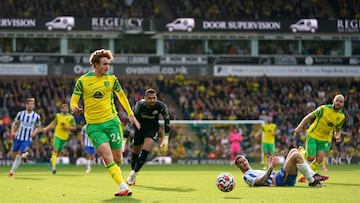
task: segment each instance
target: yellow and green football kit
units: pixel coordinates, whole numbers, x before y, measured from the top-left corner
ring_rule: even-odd
[[[323,105],[319,107],[312,113],[315,117],[314,123],[312,123],[307,131],[306,148],[306,152],[307,156],[316,156],[318,151],[323,151],[328,153],[331,147],[331,143],[333,134],[335,129],[339,129],[340,130],[345,122],[345,115],[342,110],[336,111],[334,110],[333,106],[329,104],[330,105]],[[315,171],[320,165],[315,159],[310,165],[310,168]]]
[[[335,129],[341,129],[345,121],[345,115],[342,110],[336,111],[334,110],[332,105],[322,105],[315,110],[312,114],[316,117],[313,123],[312,123],[307,131],[307,136],[306,147],[308,156],[316,156],[317,151],[323,151],[328,152],[331,146],[331,140],[333,133]]]
[[[109,142],[112,150],[121,148],[122,144],[123,133],[114,101],[114,93],[129,116],[134,114],[130,106],[127,98],[116,76],[111,74],[100,76],[95,76],[93,71],[83,75],[77,80],[70,102],[70,108],[72,109],[77,105],[82,97],[84,104],[84,115],[87,125],[87,132],[95,147],[98,148],[102,143]],[[115,182],[119,184],[124,182],[119,164],[119,163],[111,162],[106,167],[110,175]]]

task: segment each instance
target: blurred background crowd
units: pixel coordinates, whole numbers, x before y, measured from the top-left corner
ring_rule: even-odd
[[[159,99],[167,103],[172,120],[257,120],[261,119],[265,120],[267,116],[273,116],[273,122],[277,124],[279,132],[276,138],[276,150],[278,155],[285,154],[290,147],[304,145],[305,132],[293,137],[293,130],[305,115],[321,104],[331,104],[335,94],[340,93],[344,94],[346,99],[345,108],[347,121],[344,127],[344,138],[341,144],[333,143],[332,153],[343,154],[360,155],[360,133],[359,122],[360,116],[359,105],[360,97],[359,93],[360,81],[354,81],[350,82],[345,79],[318,80],[300,79],[296,80],[263,78],[237,78],[233,77],[221,78],[186,78],[181,75],[168,78],[124,78],[120,77],[120,81],[129,98],[132,107],[137,100],[141,99],[145,90],[150,87],[157,89],[159,93]],[[2,78],[0,82],[0,93],[4,96],[0,102],[2,109],[2,118],[0,148],[0,157],[8,157],[12,141],[9,136],[11,122],[18,111],[25,109],[23,99],[32,95],[36,97],[36,110],[41,116],[43,125],[50,123],[58,112],[62,103],[69,101],[74,83],[74,78],[61,77],[53,78],[39,78],[16,80]],[[180,125],[173,125],[170,133],[171,139],[169,154],[174,158],[197,157],[225,158],[230,157],[228,136],[233,125],[219,127],[215,125],[194,127],[189,130]],[[241,124],[234,127],[239,128],[244,139],[241,145],[244,153],[254,157],[260,157],[260,140],[254,136],[260,125]],[[46,161],[50,156],[52,132],[41,134],[37,137],[38,142],[34,142],[31,156],[39,160]],[[83,116],[76,116],[78,128],[70,137],[65,153],[75,159],[83,155],[83,150],[80,144],[80,129],[84,123]],[[127,116],[117,101],[120,110],[119,115],[124,125],[127,123]],[[152,156],[166,155],[156,147]],[[127,150],[131,150],[130,143]]]
[[[37,0],[30,0],[25,2],[21,0],[4,0],[0,9],[1,16],[14,17],[55,17],[61,15],[70,15],[78,17],[99,16],[161,17],[169,17],[173,18],[186,16],[190,16],[204,18],[242,18],[255,19],[264,18],[268,19],[291,18],[314,18],[321,19],[352,18],[359,18],[360,14],[360,4],[358,0],[327,0],[323,1],[317,0],[254,0],[250,1],[244,0],[212,0],[204,2],[193,0],[149,0],[145,1],[139,0],[125,0],[121,1],[113,0],[67,0],[55,1],[49,0],[45,1]]]
[[[123,88],[126,92],[132,105],[143,96],[145,89],[151,87],[159,90],[159,99],[167,103],[173,120],[259,120],[271,115],[279,130],[276,140],[276,154],[284,154],[291,146],[302,146],[305,139],[304,133],[297,136],[292,135],[294,128],[304,116],[319,105],[331,103],[335,93],[344,93],[346,100],[344,108],[347,116],[342,143],[338,144],[333,143],[331,153],[341,155],[347,154],[360,156],[360,136],[359,79],[333,78],[319,79],[269,78],[265,77],[255,78],[238,78],[234,77],[220,78],[187,78],[181,75],[167,78],[159,77],[126,78],[119,76]],[[251,1],[241,0],[210,0],[205,2],[193,0],[76,0],[47,1],[39,0],[3,0],[0,9],[0,17],[54,17],[64,15],[71,15],[77,17],[106,16],[128,17],[163,18],[167,20],[187,16],[202,18],[276,19],[283,18],[291,19],[306,18],[314,18],[322,20],[351,19],[360,19],[360,0],[328,0],[324,1],[314,0],[255,0]],[[9,135],[11,124],[17,112],[25,108],[24,99],[28,96],[34,96],[36,100],[36,110],[41,116],[44,127],[53,120],[61,104],[69,101],[76,78],[64,77],[8,78],[0,76],[0,106],[1,110],[0,141],[0,158],[9,158],[9,153],[12,142]],[[228,134],[234,126],[221,127],[211,126],[204,128],[194,128],[190,131],[184,130],[181,126],[173,125],[170,134],[171,138],[169,154],[174,158],[195,157],[230,158]],[[170,40],[165,41],[165,53],[174,54],[209,54],[250,55],[250,43],[239,40],[208,41],[210,49],[204,51],[201,40]],[[267,40],[269,41],[259,41],[259,55],[273,54],[342,55],[345,51],[339,48],[343,42],[337,41],[304,41],[301,53],[297,44],[286,41]],[[19,52],[38,53],[36,52],[59,53],[58,39],[25,39],[19,38],[16,42],[20,44],[14,48],[14,43],[0,36],[0,53]],[[260,156],[260,141],[253,136],[260,126],[252,125],[237,125],[244,139],[241,144],[244,153],[256,157]],[[116,53],[155,53],[155,43],[151,46],[134,35],[118,44],[115,40]],[[41,161],[48,161],[50,157],[52,132],[46,134],[39,134],[31,149],[31,157]],[[80,142],[81,137],[79,133],[84,121],[81,116],[76,116],[78,128],[71,136],[64,153],[73,160],[84,155]],[[102,47],[101,40],[69,39],[71,53],[90,53],[93,49]],[[352,55],[360,55],[360,43],[353,41]],[[119,116],[124,124],[128,121],[125,112],[120,109]],[[164,154],[156,147],[152,155],[156,156]],[[130,144],[126,152],[132,151]]]

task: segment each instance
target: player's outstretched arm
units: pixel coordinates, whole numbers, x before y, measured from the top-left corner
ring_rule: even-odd
[[[314,113],[312,112],[310,113],[303,118],[302,120],[295,129],[294,132],[294,134],[300,133],[308,123],[314,119],[316,117],[312,114]]]
[[[75,94],[72,94],[70,102],[70,106],[71,112],[72,114],[77,115],[81,114],[83,112],[83,108],[79,107],[78,105],[80,98],[80,96]]]

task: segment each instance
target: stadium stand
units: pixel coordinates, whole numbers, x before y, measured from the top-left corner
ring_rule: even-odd
[[[155,15],[154,0],[141,1],[141,0],[114,1],[108,0],[103,1],[97,0],[91,1],[87,0],[73,1],[75,0],[50,1],[33,0],[31,1],[12,0],[14,1],[4,1],[0,9],[0,16],[7,17],[53,17],[65,15],[69,15],[77,17],[102,16],[113,16],[124,17],[128,16],[137,17],[154,17]]]
[[[343,93],[347,98],[345,109],[348,117],[345,129],[345,138],[341,144],[333,144],[331,154],[348,154],[360,156],[360,134],[359,79],[338,78],[304,79],[269,78],[265,77],[251,78],[221,77],[185,78],[181,76],[170,77],[163,80],[144,76],[139,78],[121,78],[121,82],[128,95],[132,105],[139,99],[146,88],[151,87],[159,90],[161,99],[170,103],[172,119],[216,120],[227,119],[258,119],[262,111],[273,114],[281,132],[277,140],[277,152],[285,154],[289,147],[303,144],[304,135],[295,136],[290,135],[294,127],[305,114],[318,105],[328,103],[335,92]],[[238,18],[245,19],[314,18],[322,20],[349,18],[360,19],[360,0],[303,1],[299,0],[264,0],[244,1],[222,0],[201,2],[193,0],[151,0],[147,1],[135,0],[120,1],[80,0],[45,1],[35,0],[25,2],[18,0],[5,0],[0,7],[0,17],[47,17],[51,18],[62,15],[71,15],[77,17],[105,16],[159,18],[163,17],[167,20],[185,16],[213,19],[229,19]],[[0,127],[0,158],[8,158],[12,142],[9,135],[9,129],[16,112],[22,108],[22,99],[31,94],[37,98],[36,110],[41,114],[44,124],[50,123],[59,107],[64,101],[68,101],[74,84],[74,77],[36,77],[32,78],[0,76],[0,102],[2,120]],[[203,40],[171,39],[164,40],[166,54],[192,54],[239,55],[250,56],[252,47],[249,40],[237,40],[229,39],[209,41],[209,50],[203,50]],[[336,39],[334,40],[310,40],[304,43],[300,54],[297,43],[280,40],[259,41],[259,55],[314,55],[341,56],[345,55],[344,41]],[[210,153],[215,153],[215,157],[228,157],[228,153],[222,132],[211,131],[210,140],[203,143],[209,151],[194,149],[185,134],[175,127],[172,131],[173,137],[170,150],[172,157],[181,158],[189,156],[196,157],[205,157]],[[60,53],[60,39],[37,39],[17,38],[18,46],[14,50],[12,41],[5,37],[0,37],[0,53]],[[155,54],[157,45],[152,41],[152,47],[148,48],[149,41],[141,41],[146,37],[134,35],[131,41],[125,42],[116,48],[116,53],[137,53]],[[48,161],[51,153],[50,135],[40,135],[38,144],[33,144],[31,157],[39,161]],[[83,54],[89,52],[95,47],[105,43],[94,43],[94,47],[83,46],[102,39],[88,39],[84,41],[72,39],[69,53]],[[81,138],[76,131],[72,136],[72,141],[64,153],[74,159],[83,155],[76,140]],[[255,138],[245,134],[248,138],[245,143],[251,143],[243,147],[246,154],[255,154],[258,147]],[[360,56],[360,42],[354,39],[351,49],[353,55]],[[126,117],[123,112],[119,112],[120,117],[125,124]],[[80,129],[83,117],[76,117]],[[152,156],[158,156],[161,152],[155,149]]]
[[[155,87],[161,91],[160,99],[164,100],[168,94],[172,98],[179,98],[171,104],[171,109],[180,109],[180,114],[176,115],[177,119],[194,120],[231,120],[258,119],[263,110],[274,116],[274,121],[278,124],[281,134],[278,138],[277,151],[285,153],[289,146],[296,146],[303,145],[304,135],[293,137],[292,131],[301,118],[316,106],[323,104],[330,103],[333,95],[328,92],[341,92],[346,96],[347,100],[345,108],[348,118],[344,131],[348,132],[346,141],[339,146],[334,144],[335,153],[345,153],[349,151],[353,153],[358,153],[359,143],[359,104],[360,96],[357,89],[360,85],[358,81],[349,82],[345,80],[328,80],[318,81],[302,79],[290,82],[289,80],[264,78],[254,79],[245,79],[229,77],[224,79],[204,79],[198,78],[180,79],[173,77],[164,82],[163,80],[139,78],[135,79],[122,79],[121,83],[128,93],[130,102],[132,105],[139,99],[146,88]],[[2,94],[6,96],[0,103],[5,109],[4,114],[11,118],[15,117],[14,113],[21,107],[21,99],[29,95],[36,95],[37,101],[37,110],[41,115],[44,123],[51,122],[63,101],[68,101],[74,83],[74,78],[40,78],[19,80],[7,79],[2,79],[0,83]],[[181,143],[185,141],[185,136],[175,133],[173,146],[174,150],[174,156],[183,157],[187,152]],[[43,144],[34,149],[32,155],[39,159],[45,155],[49,155],[49,140],[42,136],[40,140]],[[9,126],[9,122],[3,124],[2,142],[3,154],[7,156],[9,142],[7,133]],[[69,153],[75,158],[82,155],[79,146],[69,147]],[[215,145],[221,141],[221,137],[216,134],[213,138]],[[244,149],[248,153],[255,151],[251,145]],[[82,122],[82,118],[77,118],[79,128]],[[80,139],[77,131],[74,138]],[[80,145],[76,142],[70,142],[76,145]],[[79,150],[74,152],[70,148]],[[121,119],[126,122],[126,117]],[[220,152],[217,156],[222,157]],[[177,113],[172,111],[172,115]],[[227,151],[223,149],[218,151]]]

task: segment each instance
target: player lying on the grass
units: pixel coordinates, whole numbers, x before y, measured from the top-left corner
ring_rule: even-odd
[[[324,185],[319,182],[323,180],[323,177],[311,170],[307,162],[301,154],[298,149],[293,148],[289,152],[286,158],[283,166],[278,173],[272,170],[279,164],[279,159],[274,156],[270,156],[269,161],[269,166],[267,171],[261,170],[253,170],[250,165],[247,159],[242,155],[238,155],[235,159],[234,163],[243,173],[243,178],[246,183],[250,186],[295,186],[298,171],[300,171],[307,179],[309,183],[309,186],[317,187],[321,187]]]

